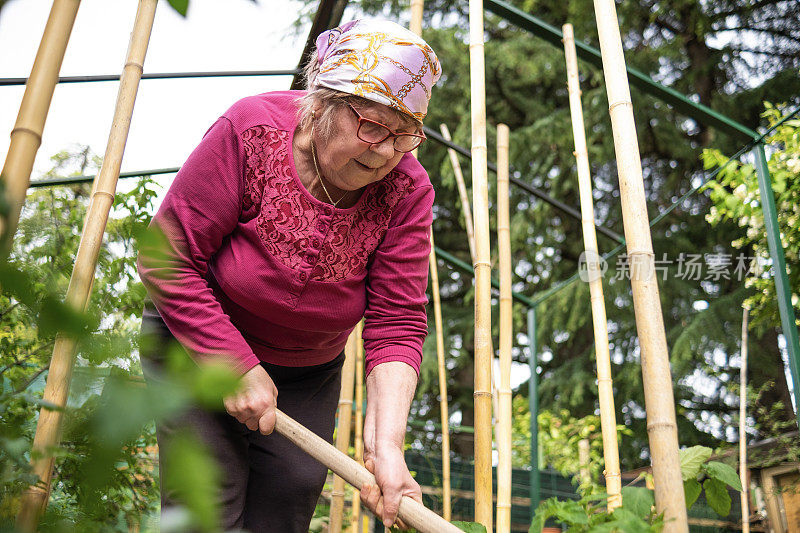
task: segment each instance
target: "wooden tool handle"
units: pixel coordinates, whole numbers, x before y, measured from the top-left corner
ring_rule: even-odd
[[[275,430],[355,487],[360,490],[364,484],[375,484],[375,478],[368,470],[324,440],[279,410],[276,410],[276,419]],[[460,529],[446,521],[438,515],[410,497],[404,496],[400,503],[398,515],[405,523],[423,533],[461,533]]]

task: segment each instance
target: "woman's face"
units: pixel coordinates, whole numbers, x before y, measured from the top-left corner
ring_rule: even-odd
[[[371,144],[358,138],[357,133],[359,123],[357,114],[347,104],[334,112],[330,138],[325,139],[316,131],[314,141],[317,148],[317,158],[323,179],[338,189],[349,191],[359,189],[386,176],[398,163],[404,154],[395,150],[392,136],[379,143]],[[353,107],[363,118],[378,122],[399,133],[417,133],[416,126],[400,118],[395,111],[384,105],[376,103],[364,104],[354,102]]]

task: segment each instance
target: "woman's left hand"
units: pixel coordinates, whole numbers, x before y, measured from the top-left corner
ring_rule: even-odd
[[[403,495],[422,503],[422,495],[420,486],[412,477],[406,465],[402,449],[391,443],[387,443],[376,449],[370,449],[373,443],[367,443],[364,459],[365,467],[375,475],[377,485],[364,485],[361,490],[361,501],[375,515],[381,517],[385,526],[390,527],[395,524],[402,529],[406,529],[406,525],[396,518]]]

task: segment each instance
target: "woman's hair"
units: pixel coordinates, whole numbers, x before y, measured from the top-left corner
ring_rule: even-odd
[[[316,47],[312,52],[309,60],[303,71],[307,94],[301,98],[298,112],[300,129],[305,130],[311,127],[312,119],[316,120],[315,128],[325,138],[330,138],[333,134],[333,119],[339,109],[344,109],[348,103],[356,104],[361,107],[368,107],[381,105],[362,97],[316,85],[316,80],[320,67]],[[422,123],[396,109],[392,109],[405,125],[421,128]],[[314,118],[314,109],[319,107],[323,110]]]

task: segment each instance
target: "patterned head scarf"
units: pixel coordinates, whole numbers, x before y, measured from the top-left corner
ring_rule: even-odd
[[[394,108],[420,121],[425,118],[432,87],[441,76],[441,67],[435,53],[419,36],[392,22],[381,20],[362,20],[350,22],[321,34],[316,41],[317,51],[320,68],[318,76],[312,82],[311,90],[320,86],[359,96]]]

